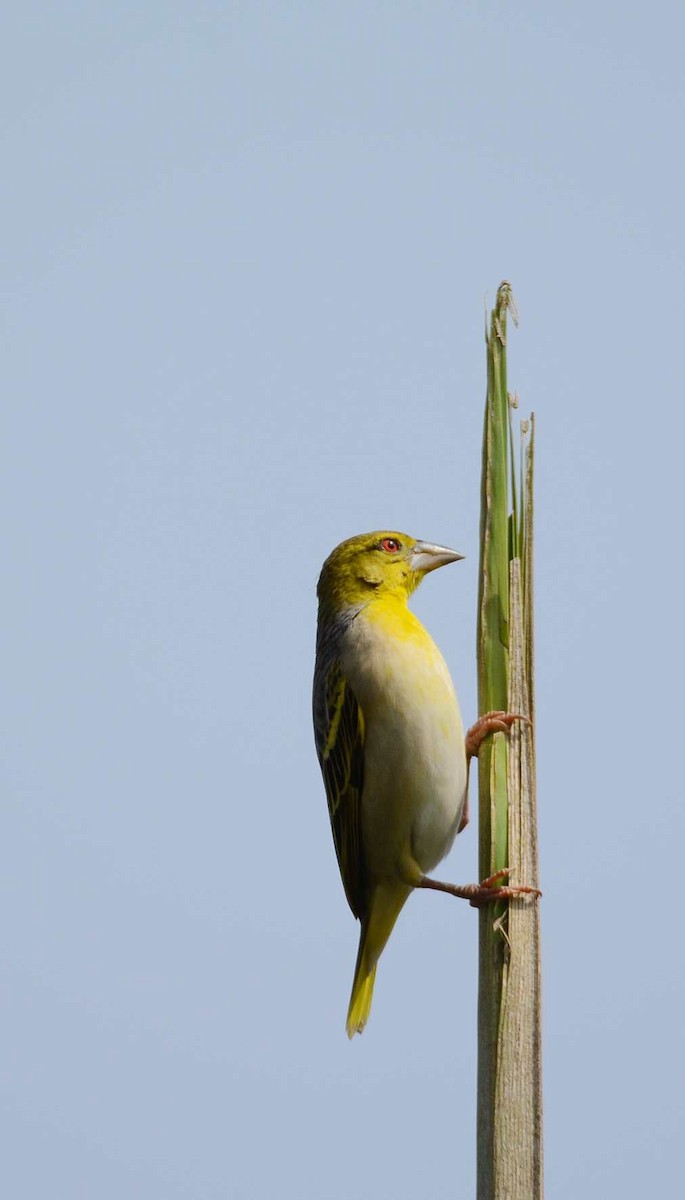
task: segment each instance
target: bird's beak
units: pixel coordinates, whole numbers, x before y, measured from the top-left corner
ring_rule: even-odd
[[[464,556],[446,547],[422,541],[418,541],[414,546],[409,557],[409,566],[413,571],[425,573],[452,562],[462,560]]]

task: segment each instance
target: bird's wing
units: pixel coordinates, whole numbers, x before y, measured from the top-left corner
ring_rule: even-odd
[[[325,654],[317,657],[314,687],[314,719],[316,746],[324,780],[335,847],[345,892],[353,914],[360,919],[364,916],[366,905],[364,870],[360,828],[360,812],[363,783],[364,751],[364,721],[362,711],[337,659],[327,663]]]

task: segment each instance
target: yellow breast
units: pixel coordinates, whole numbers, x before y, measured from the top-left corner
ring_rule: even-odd
[[[343,666],[365,716],[365,783],[362,804],[362,819],[368,853],[379,875],[387,875],[411,845],[423,870],[427,870],[445,855],[454,837],[465,797],[467,775],[462,722],[454,687],[442,654],[419,620],[405,605],[380,600],[359,614],[351,628]]]

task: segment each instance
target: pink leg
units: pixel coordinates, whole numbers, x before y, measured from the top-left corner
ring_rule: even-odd
[[[503,711],[491,711],[480,717],[468,731],[465,738],[467,759],[478,756],[479,749],[485,737],[494,732],[502,732],[507,733],[515,721],[520,720],[531,724],[530,719],[522,714],[514,714]]]
[[[492,711],[479,718],[477,722],[468,730],[465,740],[466,745],[467,765],[472,757],[477,757],[480,746],[487,735],[493,732],[507,732],[515,720],[521,720],[528,721],[529,719],[518,714],[510,714],[503,711]],[[467,783],[467,789],[463,812],[457,833],[461,833],[469,821],[469,796]]]
[[[499,886],[497,882],[509,875],[509,868],[499,871],[478,884],[455,885],[441,882],[424,876],[415,886],[423,888],[441,891],[459,898],[468,899],[471,906],[478,907],[501,900],[509,900],[524,895],[531,895],[539,898],[542,894],[538,889],[527,886]]]

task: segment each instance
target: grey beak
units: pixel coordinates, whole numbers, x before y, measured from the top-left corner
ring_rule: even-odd
[[[422,541],[417,541],[413,548],[408,560],[411,570],[425,573],[452,562],[462,560],[464,556],[447,547]]]

